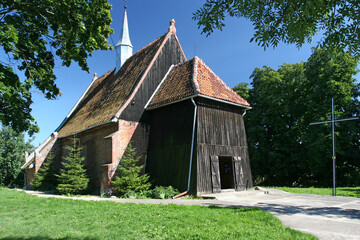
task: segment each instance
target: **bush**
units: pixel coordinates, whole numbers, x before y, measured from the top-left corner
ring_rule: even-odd
[[[60,193],[65,194],[70,194],[79,193],[84,190],[88,187],[89,178],[86,174],[86,170],[82,163],[85,158],[81,156],[82,149],[79,145],[79,139],[74,137],[72,145],[64,147],[69,151],[69,156],[65,157],[62,164],[64,168],[60,170],[60,174],[55,176],[59,177],[58,178],[59,183],[57,189]]]
[[[59,173],[54,160],[54,156],[52,152],[53,151],[50,151],[47,157],[39,170],[36,175],[34,180],[31,183],[35,190],[45,191],[49,190],[53,190],[57,188],[58,182],[56,175]]]
[[[136,192],[132,191],[128,192],[121,196],[123,198],[130,198],[143,199],[147,199],[151,198],[152,191],[151,190],[148,190],[144,191]]]
[[[129,144],[125,151],[125,152],[119,164],[118,170],[119,174],[112,183],[113,189],[116,195],[121,196],[129,192],[133,192],[137,193],[148,190],[151,185],[148,181],[150,175],[146,174],[141,175],[141,172],[144,166],[137,166],[138,161],[140,160],[141,156],[136,156],[136,150]]]
[[[173,197],[174,196],[179,194],[180,192],[176,189],[175,189],[171,186],[166,187],[162,186],[156,186],[152,191],[152,198],[161,199],[168,199]]]
[[[170,199],[174,196],[180,193],[179,192],[179,191],[171,186],[166,187],[162,186],[156,186],[154,189],[142,191],[138,192],[130,191],[122,195],[123,198],[129,198],[146,199],[150,198],[155,199]]]

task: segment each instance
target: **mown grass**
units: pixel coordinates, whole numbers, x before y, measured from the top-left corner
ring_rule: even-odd
[[[270,214],[259,209],[227,208],[191,206],[140,204],[86,201],[66,199],[41,198],[14,190],[0,188],[0,239],[89,239],[93,240],[98,239],[316,239],[314,236],[296,231],[282,225],[280,221]]]
[[[289,187],[273,187],[275,188],[292,193],[305,194],[309,194],[328,195],[332,195],[333,193],[333,189],[331,188],[319,188],[311,187],[307,188]],[[355,197],[360,198],[360,187],[339,187],[337,188],[336,189],[336,196]]]

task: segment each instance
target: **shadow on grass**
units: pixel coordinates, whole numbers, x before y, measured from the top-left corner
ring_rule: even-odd
[[[210,209],[219,209],[228,208],[233,209],[240,212],[251,212],[262,211],[259,208],[255,207],[250,207],[235,205],[229,205],[227,204],[226,206],[221,204],[213,204],[206,206]]]
[[[341,187],[336,189],[339,189],[337,190],[351,191],[360,192],[360,188],[347,188]]]
[[[207,207],[211,209],[227,208],[238,209],[242,209],[244,211],[252,211],[250,210],[255,209],[258,207],[244,206],[237,204],[231,204],[227,202],[226,204],[220,203],[210,202],[212,203],[204,203],[200,205],[206,207]]]
[[[88,237],[74,237],[70,236],[64,237],[57,237],[53,238],[48,236],[34,236],[30,237],[6,237],[4,238],[0,237],[0,240],[36,240],[72,240],[98,240],[98,238]]]
[[[353,196],[358,197],[359,199],[360,195],[360,187],[359,189],[345,188],[340,188],[336,191],[345,191],[350,193],[352,197]]]

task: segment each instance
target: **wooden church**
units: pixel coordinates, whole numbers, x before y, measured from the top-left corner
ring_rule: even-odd
[[[248,102],[233,91],[198,57],[187,60],[176,34],[175,21],[171,21],[167,32],[132,55],[133,47],[130,40],[126,12],[125,8],[121,38],[115,47],[116,53],[116,67],[97,79],[96,75],[92,82],[58,128],[52,133],[50,137],[31,154],[25,156],[25,163],[22,167],[26,173],[26,185],[30,188],[32,180],[50,151],[55,155],[55,159],[60,162],[66,154],[64,146],[69,145],[74,136],[80,139],[80,143],[83,147],[86,168],[92,184],[97,191],[105,191],[111,187],[111,181],[116,173],[116,169],[127,146],[130,142],[141,157],[141,164],[145,164],[145,170],[155,185],[172,186],[186,193],[197,194],[219,192],[223,189],[245,190],[253,187],[243,115],[251,108]]]

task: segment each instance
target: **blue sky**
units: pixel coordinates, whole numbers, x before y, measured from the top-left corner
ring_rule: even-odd
[[[254,69],[265,65],[275,68],[284,63],[294,63],[307,60],[311,54],[311,45],[306,45],[299,49],[294,45],[281,44],[278,48],[265,50],[254,43],[250,43],[250,39],[254,33],[251,23],[245,19],[231,18],[226,19],[226,26],[223,31],[217,31],[208,37],[201,33],[191,16],[205,2],[201,0],[184,0],[180,1],[170,0],[158,0],[154,1],[144,0],[127,1],[127,8],[130,36],[135,52],[168,31],[170,19],[175,19],[178,38],[187,58],[191,58],[195,55],[203,59],[205,63],[231,87],[240,82],[250,82],[249,77]],[[47,100],[37,91],[33,90],[33,98],[32,113],[40,128],[40,132],[36,134],[33,143],[36,147],[43,142],[59,125],[91,82],[95,72],[100,76],[115,67],[115,51],[97,51],[88,61],[91,73],[83,72],[74,62],[70,68],[62,67],[58,59],[55,71],[57,78],[57,83],[63,95],[56,100]],[[109,0],[113,7],[111,12],[113,21],[112,26],[115,32],[109,39],[110,44],[116,43],[120,37],[124,8],[124,1],[118,0]]]

